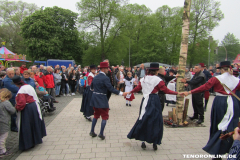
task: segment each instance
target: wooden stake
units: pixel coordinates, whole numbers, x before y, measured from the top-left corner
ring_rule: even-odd
[[[168,120],[173,119],[173,112],[172,111],[168,111],[168,117],[170,119]]]
[[[182,123],[183,121],[183,124],[186,119],[188,110],[189,100],[190,99],[185,99],[184,109],[183,114]]]

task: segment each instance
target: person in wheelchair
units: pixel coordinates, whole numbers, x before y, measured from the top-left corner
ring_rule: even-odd
[[[38,86],[40,85],[36,82],[35,81],[36,88],[36,92],[39,99],[40,99],[44,102],[48,102],[49,104],[48,110],[46,111],[50,112],[54,112],[52,111],[56,110],[56,106],[55,108],[53,102],[54,100],[54,98],[50,95],[48,93],[44,87]]]

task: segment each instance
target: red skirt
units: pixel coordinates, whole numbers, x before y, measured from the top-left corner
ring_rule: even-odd
[[[131,98],[126,98],[126,95],[124,98],[129,101],[133,101],[131,100],[135,99],[135,97],[133,93],[132,93],[130,97]]]

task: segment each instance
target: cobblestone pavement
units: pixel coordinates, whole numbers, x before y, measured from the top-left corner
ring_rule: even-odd
[[[132,107],[125,107],[125,99],[119,96],[113,95],[110,100],[110,117],[107,123],[105,131],[106,139],[102,141],[98,138],[91,138],[89,134],[91,126],[90,122],[86,121],[79,111],[81,102],[81,98],[75,98],[65,107],[47,127],[47,136],[43,138],[43,144],[38,145],[34,148],[21,153],[17,158],[17,160],[26,160],[67,159],[81,159],[85,160],[89,159],[94,160],[149,160],[154,159],[158,160],[171,159],[169,160],[178,159],[184,159],[183,154],[207,154],[202,149],[207,142],[209,137],[210,115],[210,107],[212,103],[213,96],[210,97],[208,109],[205,115],[205,123],[206,127],[170,128],[164,127],[164,132],[162,142],[157,151],[153,151],[151,144],[147,144],[147,150],[142,150],[140,146],[142,142],[134,140],[131,140],[126,137],[128,133],[136,121],[139,113],[139,108],[142,97],[142,95],[135,95],[136,99],[132,103]],[[172,105],[165,107],[163,115],[167,115],[168,111],[172,110]],[[100,119],[96,126],[96,133],[99,133],[100,129]],[[188,114],[192,116],[193,110],[190,104]],[[63,99],[65,104],[73,98],[69,98]]]
[[[56,108],[57,108],[55,112],[47,114],[46,115],[44,118],[45,124],[47,127],[56,117],[73,99],[74,98],[80,97],[80,95],[78,94],[75,96],[67,97],[63,97],[63,96],[56,99],[60,103],[56,103],[54,104]],[[18,133],[14,132],[9,132],[9,136],[8,137],[6,146],[7,146],[13,154],[10,156],[5,157],[0,159],[9,160],[15,160],[21,153],[22,152],[18,150]]]

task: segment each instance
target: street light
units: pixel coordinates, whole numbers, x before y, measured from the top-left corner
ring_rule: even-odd
[[[229,60],[228,59],[227,54],[227,50],[225,46],[223,45],[224,48],[226,52],[226,57],[225,61]]]
[[[210,44],[211,39],[212,41],[212,36],[209,36],[209,47],[208,60],[208,68],[210,65],[210,51],[211,53]]]

